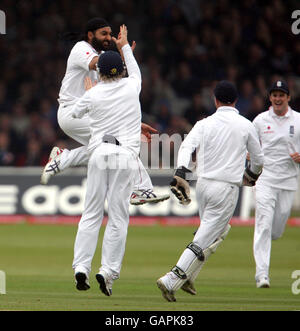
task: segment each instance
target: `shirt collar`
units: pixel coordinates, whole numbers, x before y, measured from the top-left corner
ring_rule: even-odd
[[[216,112],[223,111],[233,111],[237,113],[238,115],[239,113],[239,112],[236,108],[228,106],[223,106],[219,107],[216,111]]]
[[[84,40],[84,41],[93,51],[94,52],[98,54],[100,54],[104,51],[98,52],[91,44]]]
[[[280,116],[276,115],[274,111],[272,106],[270,106],[269,111],[271,116],[275,118],[289,118],[292,114],[292,110],[289,106],[288,109],[288,110],[286,114],[282,116]]]

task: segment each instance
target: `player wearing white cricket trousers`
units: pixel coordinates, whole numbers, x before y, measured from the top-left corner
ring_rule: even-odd
[[[256,204],[255,227],[253,248],[256,265],[256,275],[255,273],[256,285],[259,288],[266,288],[270,287],[269,271],[270,266],[271,246],[271,241],[280,238],[283,233],[290,214],[295,193],[298,187],[298,181],[300,157],[300,114],[290,108],[288,104],[290,100],[289,89],[287,85],[284,81],[279,80],[274,83],[270,90],[270,98],[271,106],[269,110],[258,115],[253,122],[259,136],[265,159],[263,172],[258,181],[255,188]]]
[[[193,283],[204,263],[226,236],[230,228],[229,222],[235,210],[241,184],[253,186],[261,171],[263,164],[263,156],[256,131],[252,123],[239,114],[238,110],[234,108],[237,98],[237,91],[233,84],[227,81],[223,81],[218,83],[214,91],[217,111],[212,115],[196,123],[181,145],[178,156],[177,169],[171,185],[171,190],[183,204],[190,202],[188,179],[190,173],[189,166],[192,154],[196,150],[197,155],[196,166],[197,177],[196,192],[196,197],[198,204],[201,224],[192,241],[183,252],[176,265],[171,271],[157,281],[158,286],[166,300],[171,302],[176,300],[174,294],[180,288],[191,294],[196,294]],[[251,167],[245,169],[245,161],[247,149],[252,157]]]
[[[108,203],[108,221],[103,238],[101,267],[96,277],[100,285],[101,291],[109,297],[112,293],[112,282],[119,277],[125,249],[129,219],[129,202],[133,184],[133,180],[137,170],[134,169],[135,159],[140,152],[141,112],[139,98],[141,87],[141,76],[140,71],[127,40],[127,28],[123,25],[120,29],[119,38],[115,41],[119,49],[122,49],[128,72],[128,78],[121,78],[124,72],[123,63],[121,57],[117,52],[107,51],[100,57],[98,62],[100,77],[100,82],[85,93],[83,97],[79,99],[72,109],[72,113],[75,118],[81,118],[87,113],[90,119],[91,137],[88,147],[88,151],[90,155],[88,166],[87,187],[84,210],[79,225],[74,247],[74,254],[73,267],[75,271],[76,286],[78,290],[86,290],[90,287],[88,281],[92,261],[97,244],[99,232],[103,217],[105,198]]]
[[[93,18],[87,24],[83,40],[76,43],[72,49],[68,58],[66,72],[64,76],[59,94],[59,107],[57,115],[60,128],[69,136],[84,146],[72,150],[64,149],[63,151],[56,147],[53,148],[50,154],[49,161],[45,167],[42,174],[41,179],[41,184],[47,184],[51,177],[64,170],[69,167],[84,166],[88,164],[89,155],[87,152],[87,146],[91,137],[90,128],[90,119],[86,114],[81,120],[72,118],[72,108],[78,99],[83,96],[85,89],[85,78],[87,77],[94,82],[98,81],[96,66],[100,54],[108,50],[111,44],[111,38],[112,30],[108,23],[102,18]],[[158,202],[168,199],[170,195],[158,195],[153,192],[153,186],[149,176],[139,157],[136,158],[139,168],[138,174],[134,179],[135,183],[131,201],[132,204],[142,204],[148,202]],[[155,130],[142,122],[142,133],[150,140],[150,134],[155,132]],[[133,42],[133,48],[135,48],[135,42]]]

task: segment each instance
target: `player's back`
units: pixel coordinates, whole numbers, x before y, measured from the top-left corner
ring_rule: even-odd
[[[132,79],[128,78],[124,78],[113,82],[101,82],[91,89],[91,102],[93,106],[89,113],[90,118],[91,138],[89,146],[89,150],[93,150],[101,141],[102,137],[106,134],[112,135],[120,142],[121,146],[128,148],[138,154],[140,146],[141,122],[141,111],[139,99],[139,92],[133,83]]]
[[[240,115],[236,109],[231,107],[220,107],[216,113],[202,121],[201,126],[202,133],[201,137],[202,141],[197,156],[197,172],[200,177],[240,184],[244,171],[248,140],[250,135],[256,135],[255,130],[251,122]]]

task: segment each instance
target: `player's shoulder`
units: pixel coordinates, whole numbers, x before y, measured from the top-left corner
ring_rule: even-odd
[[[300,112],[298,110],[292,109],[291,109],[293,116],[294,116],[298,119],[296,120],[300,120]]]
[[[86,41],[82,40],[83,41],[78,41],[73,47],[71,51],[71,55],[73,53],[77,54],[83,52],[84,52],[88,55],[87,51],[88,52],[93,52],[93,50],[92,46],[88,43]]]
[[[102,100],[106,100],[105,99],[107,95],[107,86],[109,86],[101,81],[99,82],[87,91],[89,93],[88,97],[98,103]]]
[[[253,131],[254,127],[254,125],[249,119],[244,116],[240,114],[237,114],[239,115],[235,117],[237,118],[233,118],[233,122],[235,127],[238,127],[243,130],[242,131],[246,132],[250,132]]]
[[[242,122],[246,124],[248,124],[252,122],[247,118],[241,114],[239,113],[235,113],[237,114],[233,114],[235,115],[232,119],[233,121],[237,121]]]
[[[271,111],[268,110],[264,111],[259,114],[254,118],[253,122],[258,123],[262,121],[263,121],[267,120],[270,116],[270,112]]]
[[[197,121],[194,125],[194,127],[199,127],[209,125],[210,122],[212,122],[212,115],[208,116]]]

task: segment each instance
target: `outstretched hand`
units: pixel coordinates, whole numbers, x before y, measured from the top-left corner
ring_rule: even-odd
[[[118,38],[112,37],[112,39],[115,43],[119,51],[121,50],[124,45],[128,44],[128,42],[127,38],[128,32],[127,28],[124,24],[120,26],[120,31],[118,35]]]
[[[127,38],[128,32],[127,27],[123,24],[124,25],[120,26],[120,31],[118,35],[118,38],[112,37],[112,39],[115,43],[121,56],[123,61],[124,61],[124,55],[123,57],[122,47],[127,44],[128,44],[128,40]],[[133,41],[131,46],[132,52],[135,50],[136,46],[136,43],[137,42]]]
[[[291,154],[290,155],[290,156],[293,160],[294,162],[299,163],[300,163],[300,154],[296,152]]]
[[[154,134],[158,133],[158,131],[149,125],[145,124],[146,123],[141,123],[141,132],[142,136],[146,138],[146,142],[151,142],[151,135]]]

